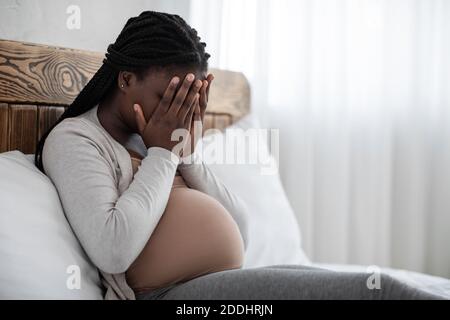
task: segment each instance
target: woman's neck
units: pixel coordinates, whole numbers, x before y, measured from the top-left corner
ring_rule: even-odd
[[[97,112],[97,116],[101,124],[106,131],[117,141],[125,147],[130,139],[134,133],[132,129],[128,127],[125,121],[120,112],[120,102],[115,101],[111,99],[109,101],[107,100],[103,101],[99,104]]]

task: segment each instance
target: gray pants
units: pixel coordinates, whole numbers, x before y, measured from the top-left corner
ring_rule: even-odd
[[[265,267],[227,270],[205,275],[177,284],[139,294],[136,298],[140,300],[203,300],[207,299],[216,300],[293,300],[316,299],[400,299],[439,299],[439,297],[407,285],[387,275],[381,274],[379,283],[381,288],[368,289],[367,282],[371,274],[361,273],[339,272],[298,265],[277,265]]]

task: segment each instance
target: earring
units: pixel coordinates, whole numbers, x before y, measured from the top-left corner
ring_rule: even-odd
[[[124,88],[124,84],[121,84],[121,88]]]

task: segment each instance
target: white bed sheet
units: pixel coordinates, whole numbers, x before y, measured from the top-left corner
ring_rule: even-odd
[[[425,274],[406,270],[387,268],[380,268],[381,273],[387,274],[399,280],[412,286],[426,291],[450,300],[450,280],[445,278]],[[345,272],[374,272],[372,271],[368,271],[368,266],[356,265],[332,264],[314,263],[311,266],[316,267]]]

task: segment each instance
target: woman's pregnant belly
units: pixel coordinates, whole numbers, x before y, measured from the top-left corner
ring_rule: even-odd
[[[138,257],[126,272],[127,282],[132,289],[136,292],[154,289],[189,280],[204,274],[242,267],[244,252],[243,242],[237,225],[227,210],[216,200],[208,195],[187,187],[182,176],[175,176],[174,182],[165,211],[146,245]]]

